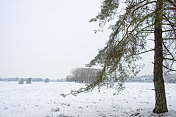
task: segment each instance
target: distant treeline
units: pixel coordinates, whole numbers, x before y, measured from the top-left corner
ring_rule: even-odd
[[[125,82],[150,82],[148,83],[153,82],[153,75],[142,75],[144,76],[139,76],[132,78],[127,78],[127,81]],[[165,83],[176,83],[176,74],[166,74],[168,75],[164,76],[164,79]]]
[[[72,82],[87,83],[91,83],[95,81],[96,80],[96,76],[97,74],[100,70],[100,69],[84,68],[77,68],[72,70],[71,75],[69,75],[64,79],[57,79],[55,80],[49,79],[49,82]],[[132,78],[126,78],[128,79],[124,82],[145,82],[152,83],[153,81],[153,75],[142,75],[144,76],[139,76]],[[164,81],[167,83],[176,83],[176,74],[168,74],[168,75],[164,77]],[[0,81],[10,82],[13,81],[20,81],[22,79],[25,81],[30,78],[21,78],[15,77],[17,78],[0,78]],[[31,81],[34,82],[45,82],[45,79],[47,78],[31,78]]]
[[[71,73],[72,75],[67,76],[66,79],[67,82],[73,82],[86,83],[90,83],[95,81],[96,79],[97,74],[100,70],[101,69],[87,68],[77,68],[73,69]]]
[[[22,79],[25,81],[26,80],[31,78],[21,78],[16,77],[18,78],[0,78],[0,81],[8,81],[6,82],[15,81],[20,81]],[[46,78],[32,78],[31,79],[32,82],[44,82]],[[65,80],[66,79],[61,79],[53,80],[49,79],[50,82],[64,82]]]
[[[96,77],[97,73],[101,70],[100,69],[84,68],[76,68],[72,70],[71,75],[67,76],[66,79],[67,82],[72,82],[87,83],[91,83],[95,81],[96,81]],[[153,75],[144,75],[142,76],[137,76],[133,78],[127,78],[125,82],[141,82],[152,83],[153,81]],[[168,75],[164,76],[164,81],[167,83],[176,83],[176,74],[166,74]]]
[[[0,78],[0,81],[21,81],[19,80],[24,79],[25,80],[26,79],[30,79],[28,78],[20,78],[16,77],[18,78]],[[43,82],[43,79],[41,78],[31,78],[32,80],[30,81],[39,82]]]

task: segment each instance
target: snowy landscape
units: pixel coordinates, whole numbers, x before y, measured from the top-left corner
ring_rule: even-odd
[[[103,87],[100,92],[96,89],[89,93],[82,93],[77,96],[70,95],[64,98],[60,94],[64,93],[68,93],[72,90],[80,89],[78,88],[86,86],[82,83],[54,82],[47,83],[39,82],[32,82],[32,84],[18,84],[18,82],[0,82],[0,117],[111,117],[109,116],[116,117],[128,117],[132,116],[143,117],[157,117],[161,116],[168,117],[176,117],[176,84],[170,83],[165,83],[166,89],[167,102],[169,111],[170,112],[158,115],[151,113],[154,107],[155,101],[154,92],[154,88],[153,83],[126,83],[125,86],[126,88],[119,94],[113,96],[113,93],[117,91]]]
[[[176,0],[80,0],[0,0],[0,96],[0,117],[176,117]],[[112,87],[118,83],[117,91]],[[124,89],[119,93],[118,89]],[[123,82],[125,88],[121,87]]]

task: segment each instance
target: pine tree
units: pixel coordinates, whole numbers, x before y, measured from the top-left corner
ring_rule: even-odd
[[[101,5],[101,10],[99,14],[94,18],[89,21],[92,22],[99,22],[100,29],[95,32],[102,31],[104,26],[110,25],[109,27],[112,31],[107,42],[105,47],[98,52],[97,56],[87,65],[90,67],[96,65],[101,65],[103,68],[96,77],[97,79],[95,82],[89,85],[85,88],[81,88],[80,90],[76,91],[72,91],[72,94],[76,95],[77,93],[90,91],[91,90],[98,86],[100,87],[105,85],[108,86],[110,85],[109,79],[114,82],[118,82],[118,89],[123,89],[123,83],[128,76],[135,76],[138,72],[139,74],[140,66],[135,62],[141,59],[140,55],[149,52],[154,51],[154,75],[155,97],[156,101],[154,110],[152,111],[155,113],[162,113],[168,111],[167,106],[165,93],[165,89],[163,77],[163,69],[166,72],[172,71],[176,71],[172,68],[176,61],[175,57],[176,57],[176,20],[176,0],[127,0],[123,1],[115,0],[104,0]],[[153,39],[149,39],[154,41],[154,48],[150,49],[147,48],[147,43],[149,35],[154,35]],[[119,13],[119,6],[124,6],[123,10]],[[115,22],[115,24],[111,23]]]

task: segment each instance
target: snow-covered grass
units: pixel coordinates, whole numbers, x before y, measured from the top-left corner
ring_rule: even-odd
[[[68,93],[72,90],[80,89],[79,88],[84,86],[84,84],[76,83],[66,83],[62,82],[58,83],[59,82],[51,83],[53,82],[47,83],[41,83],[23,84],[21,85],[16,82],[0,82],[0,117],[68,117],[66,116],[81,117],[119,117],[124,116],[122,117],[136,116],[140,117],[159,116],[151,113],[154,107],[154,103],[155,99],[154,96],[153,83],[125,83],[126,88],[118,95],[113,96],[114,90],[112,89],[108,89],[102,88],[102,91],[95,90],[89,93],[83,93],[76,96],[70,95],[64,98],[60,94],[64,93]],[[169,112],[164,114],[164,116],[172,117],[176,117],[176,84],[165,84],[166,88],[167,101]]]

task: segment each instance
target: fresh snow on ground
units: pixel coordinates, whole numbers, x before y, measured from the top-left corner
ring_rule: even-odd
[[[84,84],[78,83],[55,82],[45,83],[40,82],[36,83],[28,84],[19,84],[16,82],[0,82],[0,117],[71,117],[69,116],[78,117],[129,117],[133,116],[142,117],[156,117],[160,116],[169,117],[176,117],[176,84],[165,84],[166,90],[167,101],[169,112],[161,115],[152,114],[152,110],[154,107],[155,98],[154,97],[153,83],[126,83],[125,86],[126,88],[118,95],[112,95],[116,90],[103,88],[100,92],[96,89],[89,93],[83,93],[76,96],[70,95],[64,98],[60,94],[64,93],[68,93],[72,90],[75,90],[85,86]]]

